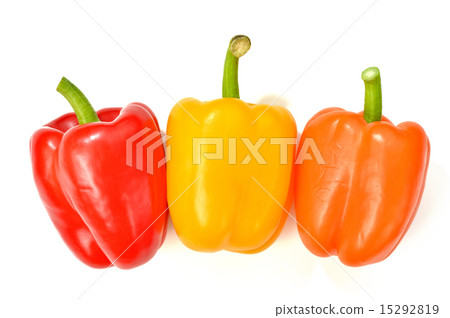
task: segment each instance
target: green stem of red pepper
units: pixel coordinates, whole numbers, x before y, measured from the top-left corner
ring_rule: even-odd
[[[371,67],[363,71],[362,76],[361,76],[365,84],[365,92],[364,115],[364,119],[369,123],[376,121],[380,121],[382,117],[382,98],[381,83],[380,72],[377,67]]]
[[[238,77],[238,70],[239,58],[246,54],[246,53],[250,48],[251,44],[250,40],[247,36],[243,35],[237,35],[232,38],[229,45],[227,52],[226,57],[224,68],[222,88],[222,98],[240,98],[239,92]]]
[[[71,105],[77,117],[78,121],[80,125],[93,122],[98,122],[100,121],[94,109],[84,94],[72,83],[67,79],[63,77],[57,87],[57,91],[62,94]]]

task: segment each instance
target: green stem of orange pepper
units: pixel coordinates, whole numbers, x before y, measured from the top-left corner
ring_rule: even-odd
[[[227,51],[224,69],[222,91],[222,98],[240,98],[239,92],[238,77],[238,70],[239,58],[246,54],[246,53],[250,48],[251,44],[250,40],[247,36],[243,35],[237,35],[232,38]]]
[[[380,72],[377,67],[371,67],[363,71],[362,76],[361,76],[365,84],[365,92],[364,115],[364,119],[369,123],[376,121],[380,121],[382,117],[382,98],[381,83]]]
[[[100,121],[94,109],[84,94],[72,83],[67,79],[63,77],[57,87],[57,91],[62,94],[71,105],[77,117],[78,121],[80,125],[93,122],[98,122]]]

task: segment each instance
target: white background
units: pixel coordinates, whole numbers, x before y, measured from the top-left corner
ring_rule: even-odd
[[[0,127],[1,131],[0,184],[1,202],[0,225],[0,316],[5,317],[151,317],[185,316],[194,317],[274,317],[276,305],[361,305],[375,309],[380,304],[437,304],[441,306],[441,317],[449,317],[448,292],[450,267],[448,245],[450,236],[449,183],[449,122],[450,26],[448,1],[270,1],[245,2],[229,0],[220,4],[209,1],[150,2],[138,1],[55,1],[3,1],[0,7]],[[339,106],[354,111],[362,111],[364,88],[360,75],[366,67],[377,65],[382,73],[384,114],[396,124],[408,120],[419,122],[425,129],[431,141],[431,159],[426,188],[415,222],[393,255],[381,263],[361,268],[340,267],[336,260],[316,258],[303,247],[292,220],[287,223],[281,236],[271,248],[257,255],[243,255],[224,252],[205,254],[191,251],[180,243],[171,225],[164,245],[149,263],[131,271],[90,269],[75,258],[60,239],[40,201],[32,179],[28,145],[31,134],[43,124],[70,110],[70,106],[55,90],[61,76],[66,76],[80,87],[97,109],[140,101],[152,107],[163,128],[175,100],[190,96],[205,100],[220,98],[223,63],[229,38],[242,32],[252,39],[252,48],[240,62],[241,98],[248,102],[268,102],[288,89],[279,102],[293,113],[300,131],[311,116],[324,107]]]

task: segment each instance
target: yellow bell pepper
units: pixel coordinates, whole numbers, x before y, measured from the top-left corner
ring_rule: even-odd
[[[232,38],[226,56],[223,81],[223,98],[205,102],[190,98],[183,99],[173,107],[168,120],[167,132],[168,136],[167,146],[172,156],[167,164],[168,203],[174,227],[182,242],[191,249],[204,252],[211,252],[222,250],[244,253],[255,253],[263,250],[272,244],[280,234],[291,206],[292,196],[291,185],[295,152],[296,126],[294,118],[286,108],[277,106],[247,104],[239,99],[238,76],[238,61],[250,48],[250,39],[243,35]]]

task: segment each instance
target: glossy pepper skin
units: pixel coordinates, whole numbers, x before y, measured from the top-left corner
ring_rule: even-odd
[[[196,251],[211,252],[222,250],[244,253],[256,253],[270,246],[278,236],[285,222],[287,214],[284,209],[290,210],[292,201],[291,180],[296,145],[291,144],[287,148],[286,164],[280,164],[280,151],[278,146],[270,143],[269,137],[283,137],[296,139],[296,124],[290,113],[284,107],[248,104],[238,99],[237,74],[237,58],[244,54],[237,54],[236,61],[227,55],[225,66],[223,94],[224,98],[206,102],[191,98],[181,100],[171,111],[166,132],[171,136],[167,143],[171,150],[171,159],[168,163],[168,198],[171,217],[178,236],[186,246]],[[207,159],[203,154],[218,152],[215,144],[204,144],[201,148],[200,162],[194,163],[195,155],[193,143],[194,138],[217,138],[223,141],[223,157],[214,159]],[[258,151],[268,164],[259,164],[255,158],[246,163],[241,163],[249,153],[241,138],[249,138],[254,145],[260,137],[267,138]],[[230,48],[247,46],[245,53],[251,44],[246,36],[237,36],[231,41]],[[235,158],[230,143],[236,145]],[[230,66],[229,62],[236,63]]]
[[[51,219],[66,244],[83,263],[94,268],[104,268],[114,265],[123,269],[129,269],[143,264],[152,258],[161,245],[165,237],[167,214],[165,167],[154,167],[153,175],[126,165],[126,140],[146,127],[154,131],[159,131],[158,123],[154,115],[148,107],[139,103],[133,103],[123,108],[107,108],[97,111],[99,121],[80,125],[75,113],[69,113],[49,123],[34,133],[30,145],[33,173],[37,189]],[[154,155],[156,163],[165,156],[162,146],[155,149]]]
[[[363,78],[366,82],[366,103],[364,112],[354,113],[338,108],[328,108],[316,114],[307,124],[301,137],[300,146],[306,138],[313,138],[325,162],[323,166],[310,159],[296,166],[295,189],[295,206],[300,236],[307,248],[316,255],[324,257],[337,254],[344,264],[351,266],[361,266],[382,261],[392,253],[407,231],[417,211],[424,188],[430,152],[429,140],[423,128],[414,122],[405,122],[395,126],[386,118],[381,116],[381,84],[372,82],[379,79],[379,70],[371,67],[363,73]],[[376,119],[370,122],[366,121],[375,113]]]

